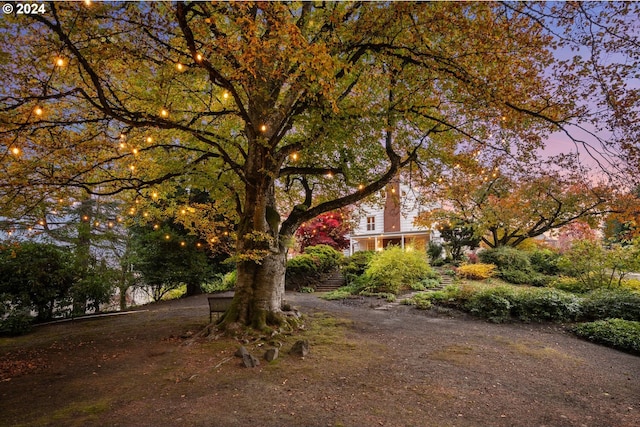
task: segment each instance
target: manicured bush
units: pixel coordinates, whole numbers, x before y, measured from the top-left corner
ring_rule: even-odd
[[[479,264],[470,264],[462,265],[457,268],[457,275],[464,279],[475,280],[485,280],[493,276],[495,272],[496,266],[492,264],[477,263]]]
[[[482,263],[489,264],[493,264],[497,266],[498,270],[511,270],[525,272],[531,272],[532,270],[531,262],[527,253],[511,247],[504,246],[500,246],[496,248],[487,249],[478,253],[479,258]]]
[[[626,351],[636,354],[640,354],[640,322],[621,319],[607,319],[578,325],[572,329],[579,336],[590,341]]]
[[[287,274],[294,276],[295,275],[308,275],[317,274],[320,270],[320,263],[317,257],[310,254],[301,254],[287,261]]]
[[[500,323],[509,319],[511,315],[511,311],[513,306],[512,301],[515,299],[514,290],[506,285],[482,290],[474,294],[464,306],[467,311],[477,316],[485,318],[493,322]]]
[[[640,321],[640,293],[635,292],[627,289],[598,289],[587,294],[583,301],[583,318],[586,320],[598,320],[610,318],[619,318],[634,321]]]
[[[318,263],[319,272],[328,272],[337,268],[344,258],[343,254],[332,247],[328,245],[317,245],[315,246],[310,246],[305,248],[303,255],[309,255],[316,258]]]
[[[581,314],[581,300],[576,296],[569,293],[554,289],[543,288],[520,289],[516,294],[513,303],[513,315],[523,321],[552,321],[556,322],[567,321],[573,321]]]
[[[403,290],[410,289],[412,285],[420,281],[433,275],[433,273],[423,253],[416,251],[405,251],[397,246],[390,246],[383,251],[376,254],[369,264],[363,276],[367,282],[366,291],[371,292],[386,292],[396,294]]]

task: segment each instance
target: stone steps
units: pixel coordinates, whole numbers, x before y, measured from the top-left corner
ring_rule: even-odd
[[[337,289],[345,285],[345,279],[340,271],[337,271],[327,278],[321,283],[316,286],[315,291],[318,292],[329,292]]]

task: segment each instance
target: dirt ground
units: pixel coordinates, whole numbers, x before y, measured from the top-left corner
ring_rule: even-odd
[[[384,311],[372,308],[381,303],[370,299],[351,300],[347,303],[322,301],[312,294],[287,294],[287,299],[305,314],[305,329],[293,335],[281,335],[268,342],[248,342],[245,347],[258,358],[272,345],[280,346],[280,357],[269,363],[263,360],[258,368],[245,368],[234,355],[239,343],[225,338],[190,339],[208,323],[208,308],[205,295],[147,306],[132,314],[40,326],[29,336],[0,340],[0,426],[444,426],[640,426],[640,358],[578,339],[557,325],[517,324],[497,325],[469,318],[462,314],[424,312],[402,305]],[[309,339],[311,351],[304,359],[287,353],[297,339]]]

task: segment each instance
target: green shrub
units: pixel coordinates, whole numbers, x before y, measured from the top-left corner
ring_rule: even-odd
[[[561,276],[550,282],[547,286],[567,292],[578,294],[583,294],[589,292],[591,289],[585,285],[585,283],[574,277]]]
[[[558,267],[557,262],[560,256],[561,255],[548,249],[540,249],[530,253],[529,254],[530,263],[534,271],[546,275],[557,275],[559,271]]]
[[[442,256],[444,251],[444,247],[440,244],[433,241],[430,241],[427,248],[427,254],[431,263],[433,263],[433,261],[439,260],[443,260]]]
[[[524,271],[512,269],[503,269],[499,271],[498,276],[502,279],[510,283],[519,285],[526,284],[531,284],[532,272],[528,271]]]
[[[457,269],[457,273],[460,277],[464,279],[475,280],[485,280],[493,276],[495,271],[496,266],[492,264],[477,263],[479,264],[470,264],[462,265]]]
[[[590,341],[626,351],[636,354],[640,354],[640,322],[620,319],[608,319],[578,325],[572,329],[579,336]]]
[[[583,318],[587,320],[598,320],[610,318],[619,318],[632,321],[640,321],[640,293],[639,293],[624,288],[620,289],[600,289],[592,291],[583,299]]]
[[[301,254],[287,261],[287,274],[291,276],[310,275],[317,274],[320,270],[320,262],[316,256],[309,254]]]
[[[383,251],[376,254],[371,261],[364,274],[367,283],[366,290],[370,292],[386,292],[396,294],[403,290],[409,289],[413,284],[417,283],[426,278],[430,277],[433,273],[424,255],[417,251],[405,251],[397,246],[390,246]]]
[[[233,270],[233,271],[227,273],[223,276],[222,281],[222,285],[223,289],[231,290],[231,289],[235,288],[237,281],[237,270]]]
[[[320,295],[319,297],[326,300],[338,300],[345,299],[349,298],[358,293],[358,289],[351,285],[341,287],[333,291],[328,292]]]
[[[340,264],[344,258],[343,254],[332,247],[328,245],[316,245],[314,246],[310,246],[305,248],[303,255],[309,255],[316,258],[319,271],[322,272],[329,272],[336,269]]]
[[[171,289],[162,295],[161,300],[173,300],[181,298],[186,292],[186,285],[181,285],[179,286]]]
[[[472,314],[485,318],[493,322],[500,323],[509,319],[511,314],[512,302],[515,298],[513,289],[507,286],[501,286],[490,288],[479,291],[473,295],[463,307]]]
[[[29,314],[27,310],[10,310],[8,316],[0,321],[0,336],[16,336],[23,335],[31,331],[32,327],[33,319]]]
[[[498,270],[511,270],[525,272],[531,272],[532,270],[531,262],[527,253],[511,247],[503,246],[489,249],[479,252],[478,256],[481,262],[487,264],[493,264],[497,266]]]
[[[513,310],[513,315],[523,321],[552,321],[556,322],[567,321],[573,321],[581,314],[581,299],[569,293],[554,289],[544,288],[520,289],[516,294]]]
[[[363,275],[369,263],[375,254],[375,251],[360,251],[355,253],[351,256],[346,258],[343,262],[342,271],[344,276],[347,283],[350,283],[358,277]]]
[[[431,308],[432,306],[430,294],[425,293],[415,294],[412,298],[407,299],[403,301],[404,304],[413,305],[419,309],[426,310]]]

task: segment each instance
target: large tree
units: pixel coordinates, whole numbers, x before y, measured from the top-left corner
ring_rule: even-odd
[[[281,311],[286,251],[298,226],[320,214],[343,207],[381,191],[405,166],[435,171],[477,149],[505,151],[505,146],[489,143],[485,136],[500,129],[518,139],[512,156],[526,161],[550,131],[591,116],[575,101],[576,85],[569,90],[549,71],[559,38],[549,32],[574,25],[566,12],[598,17],[596,12],[563,9],[552,11],[562,19],[548,24],[546,6],[501,3],[313,2],[74,3],[50,2],[43,13],[3,17],[0,52],[4,85],[0,106],[3,214],[20,215],[68,190],[110,195],[131,190],[129,215],[141,215],[162,208],[186,226],[208,233],[207,239],[215,247],[217,234],[230,233],[235,237],[238,278],[234,302],[222,321],[227,328],[245,324],[259,329],[284,321]],[[174,202],[168,209],[161,199],[175,199],[176,187],[207,191],[214,200],[205,206]],[[608,100],[630,99],[620,85]],[[587,68],[589,62],[557,65]],[[225,227],[218,219],[228,218],[235,224]],[[632,127],[633,120],[615,125]],[[608,74],[598,74],[604,84]]]
[[[416,222],[425,225],[438,225],[447,228],[468,227],[474,236],[490,247],[505,246],[517,246],[527,240],[561,228],[578,220],[588,222],[594,227],[603,216],[611,211],[612,189],[606,186],[589,183],[582,174],[571,173],[566,170],[559,172],[537,170],[524,173],[519,173],[504,167],[479,170],[475,173],[457,171],[448,181],[434,184],[433,191],[425,194],[443,202],[442,206],[421,214]]]

